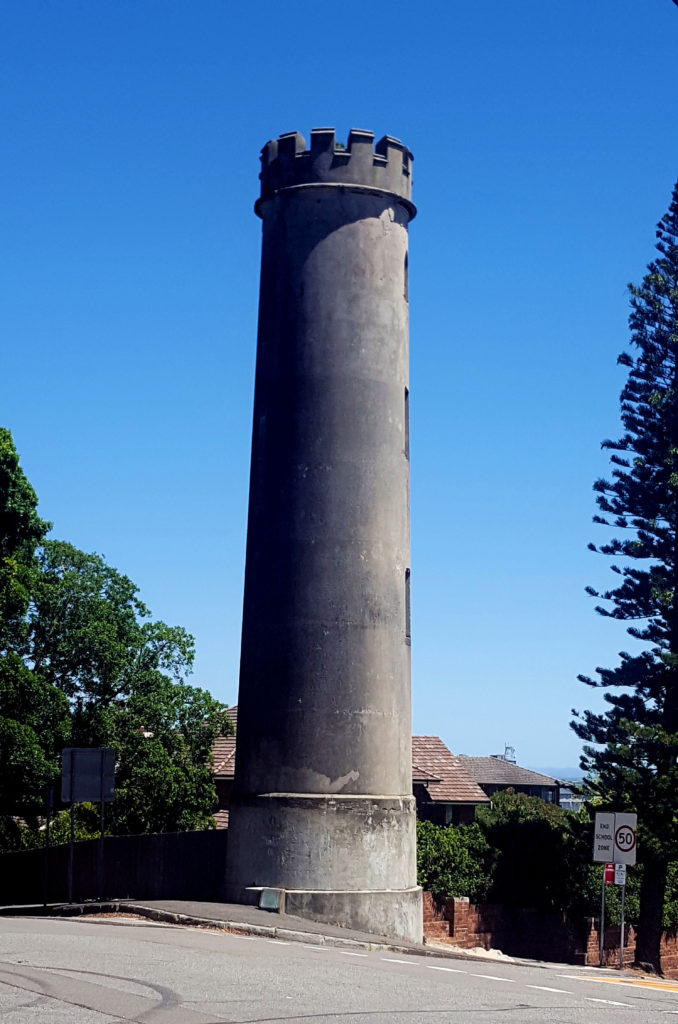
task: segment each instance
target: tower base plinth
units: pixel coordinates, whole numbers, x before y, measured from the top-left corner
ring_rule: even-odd
[[[226,899],[236,902],[258,904],[263,889],[279,890],[278,909],[301,917],[407,941],[422,941],[422,907],[421,888],[408,884],[416,875],[414,798],[352,795],[278,794],[236,795],[231,805],[228,842]],[[383,889],[384,880],[392,887]]]

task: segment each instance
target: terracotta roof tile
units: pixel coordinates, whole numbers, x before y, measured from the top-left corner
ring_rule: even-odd
[[[489,756],[481,757],[458,755],[460,761],[471,778],[480,784],[516,785],[542,787],[553,787],[558,785],[558,781],[554,778],[535,772],[499,758]]]
[[[442,780],[436,775],[432,776],[431,772],[426,770],[418,765],[414,764],[412,766],[412,777],[414,783],[420,783],[424,784],[430,782],[441,782]]]
[[[216,738],[213,748],[213,775],[218,776],[225,776],[229,777],[234,776],[236,749],[237,717],[237,706],[226,709],[234,728],[234,733],[229,736],[221,736]]]
[[[414,736],[412,740],[413,762],[418,772],[427,774],[429,779],[439,779],[439,782],[430,782],[426,787],[433,801],[477,804],[490,802],[490,800],[466,771],[458,758],[453,755],[438,736]]]

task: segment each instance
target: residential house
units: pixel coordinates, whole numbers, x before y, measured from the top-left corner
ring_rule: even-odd
[[[470,823],[474,820],[476,807],[490,804],[490,799],[470,776],[461,763],[460,759],[454,756],[438,736],[413,736],[412,741],[413,779],[413,790],[416,800],[418,818],[441,825]]]
[[[500,755],[478,757],[459,754],[458,758],[467,773],[480,787],[488,797],[502,790],[511,789],[518,793],[539,797],[546,802],[559,804],[560,784],[558,780],[522,767]]]
[[[213,772],[218,802],[218,808],[214,816],[218,828],[228,828],[228,809],[234,777],[236,749],[237,713],[237,705],[226,709],[234,729],[233,734],[228,736],[220,736],[216,738],[213,748]]]

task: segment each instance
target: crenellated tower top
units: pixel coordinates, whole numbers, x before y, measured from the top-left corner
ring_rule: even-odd
[[[411,202],[411,181],[412,153],[396,138],[384,136],[374,145],[374,133],[351,129],[346,148],[336,143],[334,128],[312,129],[310,150],[301,134],[297,132],[285,133],[265,145],[261,153],[261,197],[255,208],[258,212],[259,201],[275,196],[286,189],[304,185],[331,184],[368,190],[375,189],[393,194],[403,201],[414,217],[415,209]]]

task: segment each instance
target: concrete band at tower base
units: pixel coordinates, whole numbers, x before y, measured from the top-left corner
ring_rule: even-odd
[[[372,133],[351,131],[346,148],[337,147],[333,129],[313,130],[309,150],[298,132],[282,136],[262,150],[261,196],[255,207],[264,224],[240,682],[237,761],[229,824],[227,889],[230,900],[256,902],[263,888],[281,890],[287,912],[403,939],[422,940],[421,892],[416,883],[415,812],[411,781],[409,563],[408,223],[416,211],[411,202],[411,154],[399,141],[386,136],[375,147]]]

